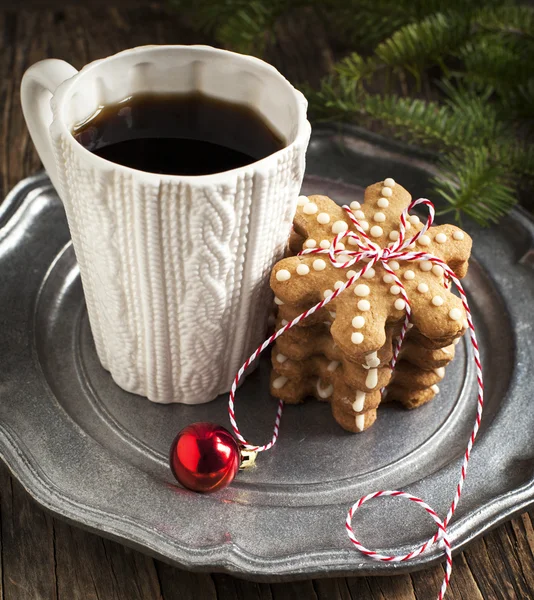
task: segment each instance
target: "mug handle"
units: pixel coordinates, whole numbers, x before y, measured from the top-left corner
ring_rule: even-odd
[[[73,66],[63,60],[53,59],[45,59],[31,66],[24,74],[21,84],[21,101],[24,117],[31,137],[41,160],[54,186],[58,190],[58,178],[51,138],[49,129],[53,118],[50,101],[57,88],[61,83],[79,73]]]

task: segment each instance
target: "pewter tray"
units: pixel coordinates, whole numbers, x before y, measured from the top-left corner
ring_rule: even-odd
[[[158,406],[118,388],[96,358],[79,277],[62,206],[48,179],[42,173],[19,183],[0,207],[0,455],[31,495],[58,516],[188,569],[229,572],[256,580],[351,574],[381,574],[418,569],[442,559],[438,546],[407,564],[386,564],[366,559],[353,549],[343,528],[347,509],[359,496],[380,489],[402,489],[423,497],[444,517],[454,492],[460,463],[475,413],[474,374],[467,347],[463,341],[435,400],[412,413],[390,405],[380,409],[378,422],[364,434],[352,435],[341,430],[332,419],[328,405],[311,401],[300,407],[286,406],[279,442],[273,450],[259,457],[258,469],[241,474],[231,487],[214,495],[198,495],[177,487],[167,467],[167,451],[176,432],[191,421],[210,420],[227,425],[226,396],[201,406]],[[533,303],[534,293],[533,222],[517,209],[496,228],[482,230],[469,222],[464,225],[474,239],[474,257],[465,283],[477,327],[485,375],[486,407],[481,432],[475,447],[462,500],[449,531],[455,552],[481,533],[527,507],[534,499]],[[360,198],[366,184],[393,176],[416,196],[426,194],[432,169],[421,154],[356,130],[318,129],[311,141],[304,192],[326,193],[341,203]],[[433,534],[432,522],[419,508],[399,499],[380,499],[361,508],[354,520],[355,532],[366,545],[393,554],[404,553]],[[259,444],[270,437],[276,403],[268,394],[269,361],[267,357],[239,390],[237,404],[238,421],[245,436]]]

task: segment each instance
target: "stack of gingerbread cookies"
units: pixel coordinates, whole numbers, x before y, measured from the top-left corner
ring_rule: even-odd
[[[346,431],[361,432],[374,423],[381,401],[398,401],[408,408],[415,408],[432,399],[439,390],[438,385],[445,373],[445,367],[454,357],[455,345],[467,329],[465,310],[445,279],[443,269],[429,261],[414,262],[390,260],[388,264],[405,286],[412,310],[410,326],[394,371],[390,367],[394,345],[400,333],[405,316],[405,303],[392,277],[379,262],[336,298],[278,338],[272,352],[271,394],[289,403],[299,403],[309,396],[330,402],[334,418]],[[325,298],[364,265],[359,263],[347,268],[335,268],[327,254],[297,254],[304,249],[330,247],[338,233],[355,228],[345,211],[326,196],[300,196],[287,257],[275,265],[271,277],[277,310],[277,329]],[[371,240],[383,248],[398,239],[401,214],[411,203],[411,195],[392,179],[388,178],[367,188],[363,204],[354,201],[350,206],[352,213]],[[417,240],[415,247],[442,259],[460,279],[466,274],[472,239],[460,229],[452,225],[433,226]],[[416,214],[409,216],[406,235],[411,237],[423,227]],[[358,250],[355,240],[345,237],[335,250]]]

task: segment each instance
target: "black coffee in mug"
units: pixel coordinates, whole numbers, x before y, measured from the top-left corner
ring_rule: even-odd
[[[90,151],[112,162],[143,171],[171,175],[202,175],[222,172],[250,164],[283,148],[285,143],[281,138],[257,112],[247,106],[231,103],[195,92],[188,94],[163,94],[149,93],[132,96],[118,103],[101,107],[87,120],[74,128],[72,133],[77,141]]]

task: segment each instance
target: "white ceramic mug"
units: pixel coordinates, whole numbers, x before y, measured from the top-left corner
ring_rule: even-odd
[[[275,69],[261,60],[205,46],[147,46],[128,50],[87,65],[79,72],[64,61],[52,59],[34,64],[24,75],[21,91],[23,112],[33,140],[44,165],[64,204],[82,280],[93,336],[100,361],[120,387],[158,402],[203,403],[228,390],[239,366],[262,339],[272,298],[267,281],[273,263],[281,257],[290,229],[303,176],[310,126],[306,118],[307,100]],[[254,107],[287,142],[283,149],[246,167],[204,176],[168,176],[139,171],[107,161],[82,147],[71,134],[72,127],[94,113],[99,106],[117,102],[133,94],[148,92],[197,92]]]

